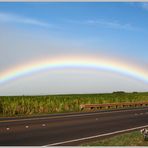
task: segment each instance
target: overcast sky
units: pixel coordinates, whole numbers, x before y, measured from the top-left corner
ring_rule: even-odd
[[[56,57],[61,56],[67,58],[73,56],[73,62],[77,56],[83,59],[87,56],[94,57],[105,57],[106,62],[113,60],[124,63],[126,65],[135,66],[143,72],[145,76],[145,80],[143,80],[107,69],[96,69],[83,67],[68,67],[40,70],[16,77],[0,84],[0,95],[39,95],[43,94],[90,93],[97,93],[117,91],[148,91],[148,70],[148,12],[148,3],[79,3],[43,3],[0,3],[0,80],[4,78],[2,74],[6,71],[10,71],[9,75],[11,75],[11,69],[15,69],[16,67],[30,63],[39,62],[45,59],[55,59],[59,62]]]

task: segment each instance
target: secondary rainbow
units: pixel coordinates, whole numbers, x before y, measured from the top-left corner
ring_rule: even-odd
[[[7,70],[0,73],[0,83],[4,83],[8,81],[12,80],[25,75],[34,73],[35,72],[46,70],[56,69],[65,68],[87,68],[91,69],[92,68],[98,70],[106,70],[118,73],[120,73],[126,76],[136,79],[141,80],[147,83],[148,83],[148,72],[144,70],[139,67],[128,65],[130,64],[125,64],[125,62],[109,60],[103,58],[89,57],[85,57],[71,56],[73,57],[68,56],[66,57],[60,57],[48,58],[44,60],[31,62],[24,64],[26,65],[21,65],[16,67],[12,67],[12,68]]]

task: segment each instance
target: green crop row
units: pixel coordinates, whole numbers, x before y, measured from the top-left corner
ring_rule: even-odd
[[[69,112],[75,112],[80,111],[80,104],[102,103],[106,103],[125,102],[131,102],[144,101],[148,101],[148,92],[144,93],[130,93],[118,92],[120,93],[100,94],[92,94],[72,95],[58,95],[38,96],[1,96],[0,99],[0,115],[3,116],[13,116],[24,115],[43,114],[50,113]]]

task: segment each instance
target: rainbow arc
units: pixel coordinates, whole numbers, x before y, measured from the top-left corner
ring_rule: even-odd
[[[13,68],[2,72],[1,71],[0,78],[0,83],[3,83],[17,78],[28,74],[32,74],[32,73],[46,70],[64,68],[92,68],[98,70],[106,70],[122,74],[130,77],[136,79],[148,82],[148,73],[138,67],[130,66],[120,61],[111,61],[99,58],[87,57],[73,57],[67,56],[69,57],[56,57],[48,59],[38,62],[29,63],[25,65],[21,65],[16,67],[11,67]]]

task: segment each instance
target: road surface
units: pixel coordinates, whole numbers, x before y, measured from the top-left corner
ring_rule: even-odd
[[[138,128],[142,128],[142,126],[148,126],[148,108],[144,107],[146,108],[128,109],[120,110],[104,111],[80,113],[68,113],[51,115],[37,116],[25,118],[26,117],[16,118],[0,118],[0,146],[51,146],[58,145],[67,146],[65,145],[72,146],[79,145],[83,143],[114,134]]]

